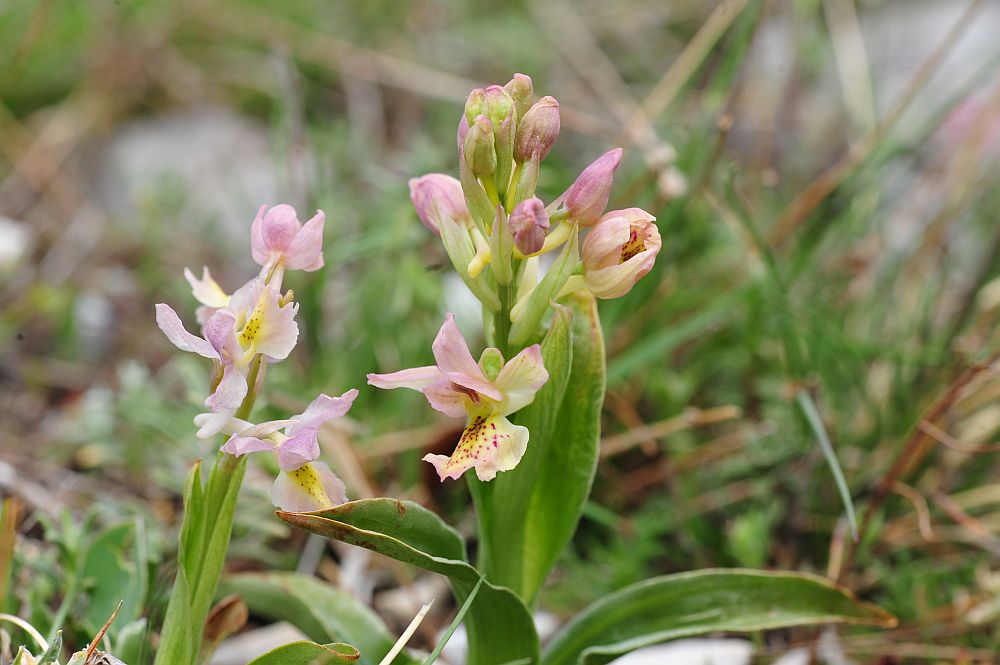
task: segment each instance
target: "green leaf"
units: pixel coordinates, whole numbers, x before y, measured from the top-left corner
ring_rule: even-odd
[[[358,662],[360,655],[359,651],[351,645],[340,643],[334,643],[322,645],[305,641],[301,641],[288,644],[277,648],[251,661],[248,665],[326,665],[334,663],[353,663]]]
[[[821,577],[795,572],[770,572],[734,569],[709,569],[650,579],[620,590],[593,604],[560,631],[546,649],[542,659],[544,665],[601,665],[637,648],[684,637],[719,631],[744,632],[811,624],[844,623],[893,627],[896,619],[876,606],[859,600],[848,591]]]
[[[590,295],[573,301],[572,308],[558,307],[548,334],[543,342],[543,358],[550,377],[532,404],[516,414],[513,421],[530,429],[529,445],[518,467],[488,483],[481,483],[470,476],[482,533],[482,567],[490,581],[510,588],[530,605],[574,532],[593,481],[599,450],[600,418],[605,386],[604,343],[595,300]]]
[[[114,642],[114,648],[113,653],[124,662],[132,665],[147,662],[147,657],[150,652],[148,640],[149,633],[146,618],[141,618],[125,624],[118,632],[117,638]]]
[[[285,620],[302,630],[310,639],[323,643],[341,641],[356,645],[362,654],[358,663],[376,665],[396,642],[377,615],[353,596],[312,576],[288,572],[246,573],[226,576],[220,586],[219,595],[234,593],[239,595],[253,614],[272,620]],[[393,661],[398,664],[417,662],[403,654]]]
[[[424,661],[422,665],[433,665],[457,629],[462,623],[468,611],[478,594],[484,582],[484,578],[480,578],[476,585],[470,593],[456,614],[454,619],[447,629],[439,639],[433,650]]]
[[[327,537],[361,547],[448,577],[459,605],[464,603],[482,577],[465,559],[464,544],[461,537],[432,512],[413,502],[379,498],[350,502],[329,510],[310,513],[277,512],[278,517],[290,524]],[[484,582],[466,618],[469,643],[468,665],[484,665],[528,658],[534,662],[538,656],[538,639],[531,616],[524,604],[508,589]]]
[[[82,623],[87,633],[96,634],[122,602],[121,625],[137,617],[142,610],[147,591],[145,545],[137,541],[145,539],[139,520],[116,525],[98,534],[91,543],[83,563],[82,576],[89,587],[89,602],[84,613]],[[114,625],[109,629],[112,639],[117,635],[118,629]]]

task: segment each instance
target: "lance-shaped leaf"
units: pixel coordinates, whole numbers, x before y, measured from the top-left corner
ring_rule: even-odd
[[[489,484],[479,483],[470,476],[482,533],[481,554],[483,567],[491,581],[509,587],[530,604],[572,536],[593,480],[598,455],[601,408],[604,394],[605,378],[603,338],[594,298],[588,294],[574,301],[571,307],[558,307],[542,347],[543,357],[550,378],[531,404],[514,416],[516,423],[530,429],[528,449],[515,472],[502,474]]]
[[[281,646],[251,661],[248,665],[332,665],[342,663],[358,663],[360,655],[359,650],[349,644],[335,643],[322,645],[306,641],[300,641]]]
[[[284,620],[299,628],[309,638],[321,643],[341,641],[356,645],[361,653],[358,663],[376,665],[393,646],[395,639],[375,613],[353,596],[312,576],[290,572],[255,573],[232,574],[224,578],[220,586],[219,594],[235,593],[239,595],[253,614],[272,620]],[[415,662],[405,654],[400,654],[393,662],[398,665]]]
[[[895,618],[876,606],[859,600],[848,591],[821,577],[795,572],[770,572],[735,569],[709,569],[650,579],[622,589],[599,600],[577,616],[555,636],[543,655],[542,665],[601,665],[638,648],[679,638],[720,631],[746,632],[811,624],[844,623],[891,627],[896,624]]]
[[[458,603],[462,604],[481,579],[481,574],[466,561],[463,541],[459,535],[432,512],[413,502],[381,498],[349,502],[332,509],[309,513],[277,512],[278,517],[290,524],[330,538],[358,546],[448,577]],[[467,615],[466,624],[469,641],[468,665],[484,665],[527,659],[531,662],[537,662],[539,644],[530,613],[514,593],[505,588],[483,583]]]

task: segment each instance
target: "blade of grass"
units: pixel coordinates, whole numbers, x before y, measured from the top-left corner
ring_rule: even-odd
[[[812,397],[805,389],[799,389],[796,394],[796,401],[809,424],[817,440],[835,480],[840,497],[844,506],[852,538],[856,543],[859,539],[857,520],[850,493],[846,480],[832,444]]]
[[[465,616],[475,599],[482,585],[483,578],[475,585],[451,624],[440,639],[434,649],[424,662],[423,665],[431,665],[435,662],[450,639],[459,626],[463,621]]]

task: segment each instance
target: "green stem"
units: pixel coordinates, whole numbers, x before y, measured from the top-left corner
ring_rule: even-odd
[[[204,501],[186,505],[180,533],[190,535],[190,541],[181,540],[178,545],[180,574],[185,574],[187,584],[174,584],[169,602],[161,636],[161,643],[154,660],[154,665],[172,665],[179,662],[197,663],[205,623],[220,580],[231,536],[237,499],[246,468],[246,458],[220,453],[209,475],[204,495]],[[259,354],[252,362],[248,374],[248,393],[235,415],[238,419],[247,419],[252,411],[265,367],[262,363],[262,358]]]
[[[494,316],[494,344],[509,361],[509,335],[511,327],[510,312],[516,301],[516,278],[507,284],[498,285],[498,294],[500,301],[500,311]]]

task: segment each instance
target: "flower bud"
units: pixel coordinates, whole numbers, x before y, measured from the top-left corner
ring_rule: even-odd
[[[463,153],[464,149],[464,142],[469,130],[469,122],[463,111],[459,124],[458,125],[456,138],[457,142],[457,145],[460,157]]]
[[[529,255],[539,251],[543,246],[547,230],[550,224],[543,202],[537,196],[518,203],[510,216],[510,229],[513,235],[515,245],[522,254]]]
[[[440,235],[441,216],[447,216],[457,223],[462,224],[471,219],[460,182],[451,176],[433,173],[409,180],[410,197],[418,215],[424,225],[436,235]]]
[[[485,106],[486,96],[485,91],[481,88],[476,88],[469,93],[464,110],[468,125],[471,126],[474,122],[475,118],[485,112]]]
[[[502,87],[498,85],[492,85],[485,89],[485,104],[484,102],[482,113],[487,115],[494,128],[499,128],[502,123],[513,115],[515,106],[514,101],[510,94]]]
[[[622,158],[622,149],[616,148],[605,153],[584,169],[565,194],[564,203],[569,218],[574,220],[582,226],[591,226],[600,218],[608,202],[614,174]]]
[[[532,104],[533,98],[533,86],[532,79],[528,76],[517,72],[512,79],[503,87],[513,99],[518,119],[523,118]]]
[[[651,270],[662,243],[653,216],[638,207],[612,211],[601,217],[585,238],[581,250],[585,282],[590,290],[596,297],[606,299],[619,297],[629,292],[636,282]]]
[[[530,159],[533,153],[539,151],[539,159],[544,159],[550,151],[560,131],[559,103],[552,96],[545,96],[529,108],[518,124],[514,148],[514,156],[517,161],[522,163]]]
[[[476,178],[487,178],[495,172],[497,160],[494,141],[493,128],[488,118],[484,115],[478,115],[470,126],[464,143],[464,156]]]

